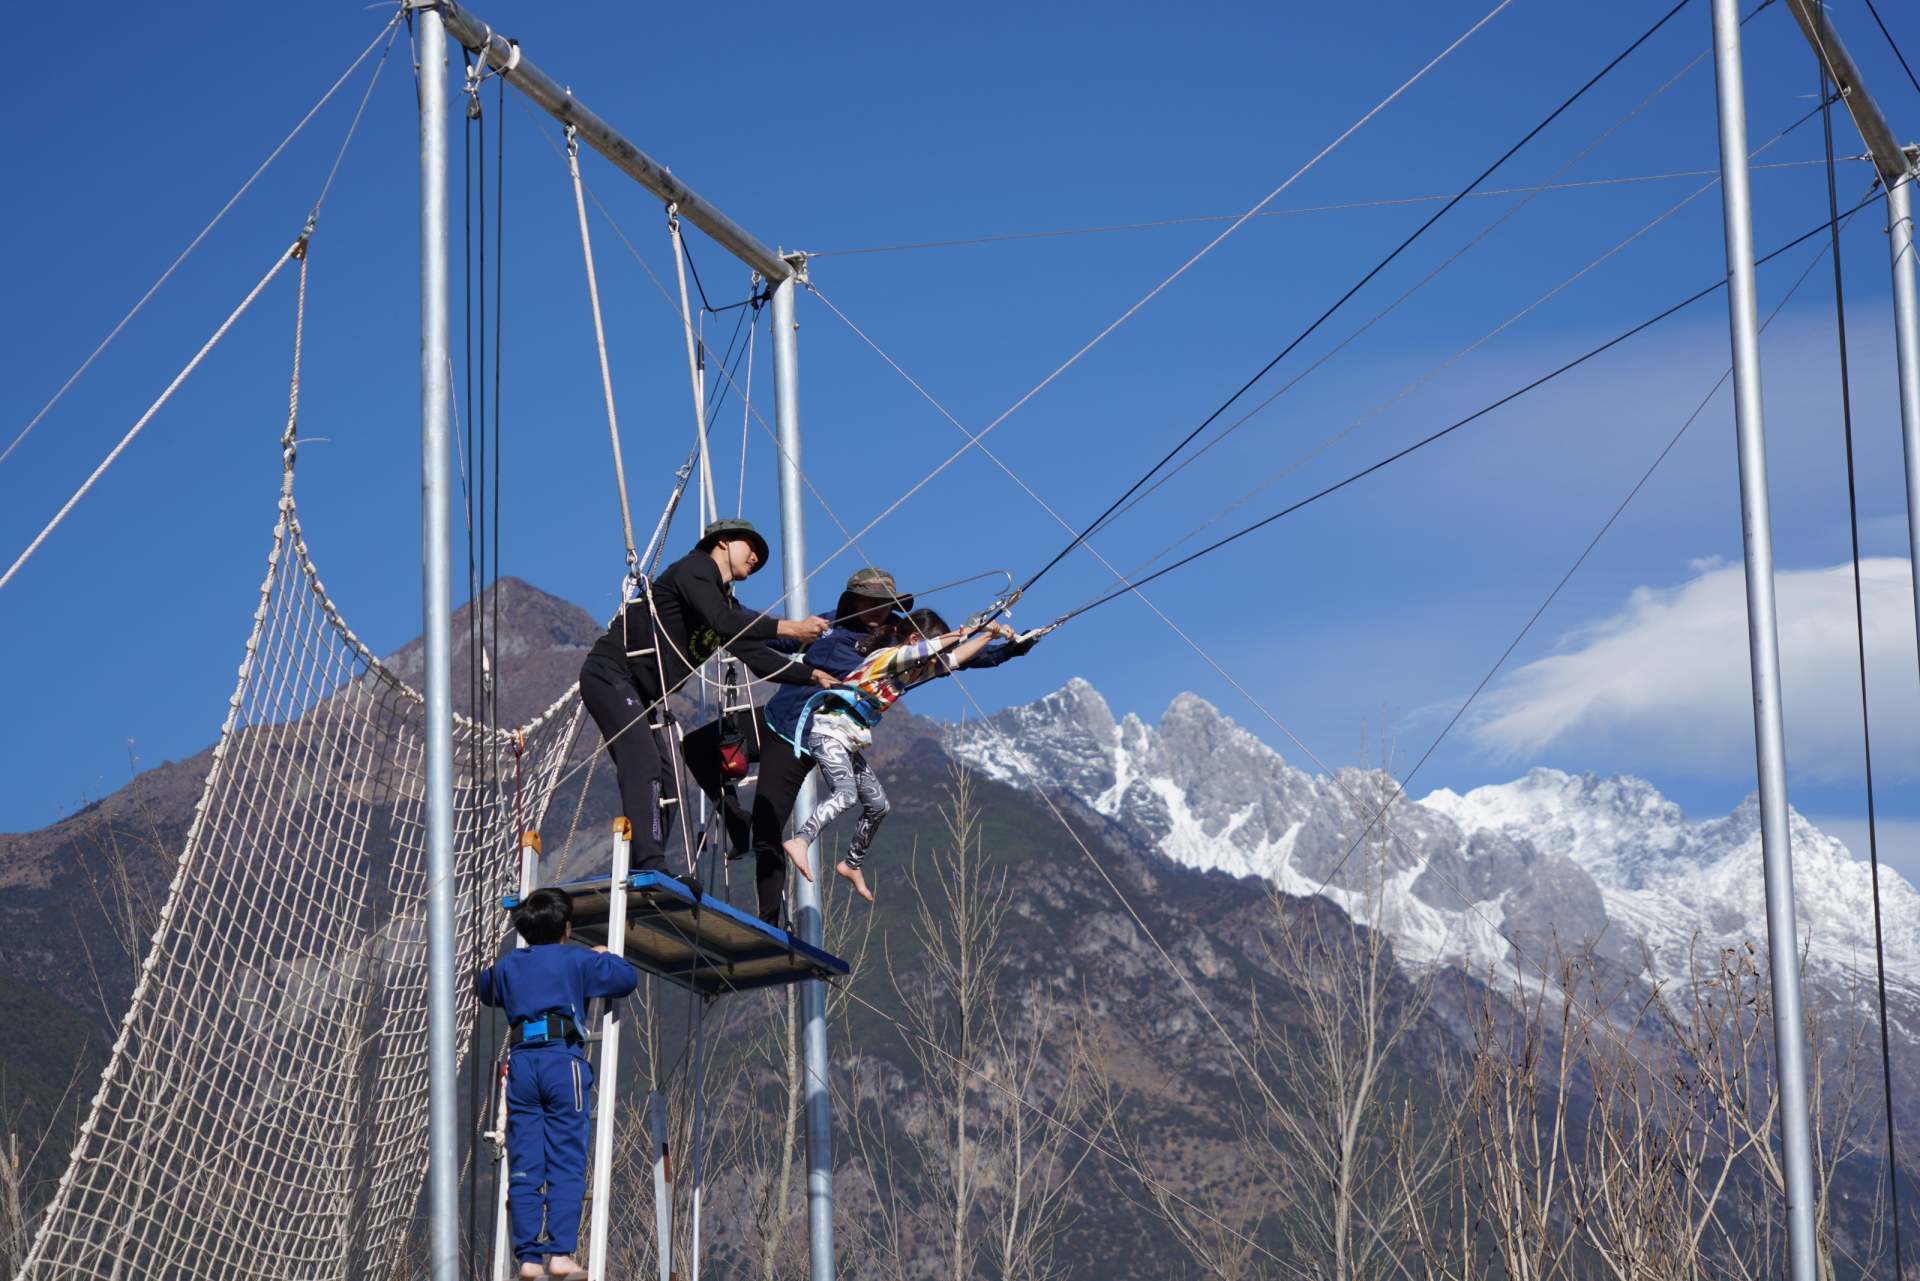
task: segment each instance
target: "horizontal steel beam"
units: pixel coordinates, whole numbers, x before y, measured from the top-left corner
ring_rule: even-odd
[[[1884,183],[1889,187],[1907,177],[1914,163],[1899,143],[1881,111],[1864,88],[1857,67],[1829,19],[1821,0],[1787,0],[1787,5],[1810,45],[1822,60],[1860,134]]]
[[[441,12],[448,34],[556,119],[575,128],[577,136],[662,200],[676,205],[680,215],[767,279],[775,284],[794,274],[793,266],[700,196],[579,101],[569,91],[524,57],[515,43],[493,32],[491,26],[450,0],[439,0],[429,6]]]

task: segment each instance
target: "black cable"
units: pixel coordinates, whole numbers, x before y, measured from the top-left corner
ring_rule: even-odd
[[[498,638],[502,476],[501,421],[502,414],[504,234],[504,75],[497,90],[497,111],[501,122],[496,128],[495,199],[494,343],[493,362],[493,460],[492,511],[493,563],[496,578],[491,605],[491,634]],[[478,1043],[468,1056],[475,1065],[476,1085],[484,1108],[491,1100],[493,1074],[480,1075],[477,1064],[496,1062],[503,1037],[500,1010],[486,1006],[484,1041],[490,1052],[484,1061],[478,1053]],[[501,1201],[498,1191],[501,1165],[496,1161],[494,1196],[489,1197],[486,1241],[490,1244],[498,1232]],[[502,674],[497,669],[489,696],[488,729],[499,731],[499,692]],[[474,1196],[479,1196],[480,1177],[477,1161],[473,1174]],[[486,1113],[478,1113],[476,1129],[484,1129]],[[516,855],[521,835],[516,826],[513,836]],[[482,928],[477,937],[484,940],[488,933]],[[495,760],[495,750],[488,751],[489,762]]]
[[[1504,396],[1356,472],[1272,514],[1242,528],[1142,578],[1132,580],[1058,617],[1051,626],[1057,626],[1128,593],[1308,506],[1428,446],[1585,363],[1724,288],[1727,280],[1723,278]],[[1755,260],[1757,266],[1767,263],[1828,229],[1824,222]],[[1843,218],[1881,198],[1877,191],[1843,214]]]
[[[1897,1158],[1880,894],[1876,812],[1873,779],[1856,480],[1851,412],[1849,356],[1847,339],[1829,79],[1824,59],[1817,57],[1821,98],[1834,280],[1834,294],[1851,550],[1870,867],[1888,1157],[1888,1169],[1895,1277],[1904,1280]]]
[[[1680,0],[1666,13],[1528,131],[1504,153],[1436,211],[1367,272],[1205,418],[1066,545],[1019,587],[1022,594],[1096,531],[1128,499],[1260,381],[1346,303],[1480,185],[1679,13],[1690,0]]]
[[[750,316],[757,318],[758,307],[751,312],[742,312],[719,362],[721,375],[717,380],[718,384],[710,401],[703,429],[709,434],[717,422],[720,411],[730,390],[735,384],[739,361],[744,355],[744,347],[737,356],[736,349],[745,323]]]
[[[681,254],[691,274],[701,301],[702,309],[711,312],[715,311],[708,298],[685,236],[681,235],[680,240]]]
[[[1920,93],[1920,78],[1916,78],[1915,73],[1891,33],[1880,16],[1872,0],[1866,0],[1866,6],[1887,43],[1899,62],[1916,91]]]
[[[473,218],[474,188],[475,117],[470,98],[463,129],[463,307],[465,336],[462,374],[466,388],[465,423],[467,477],[462,492],[466,528],[469,616],[466,621],[469,645],[469,706],[476,718],[480,713],[480,679],[474,630],[477,607],[477,573],[474,486],[477,480],[474,467],[477,406],[474,342],[475,266]],[[471,1139],[466,1211],[462,1234],[462,1256],[470,1256],[473,1232],[478,1216],[478,1173],[480,1112],[477,1071],[467,1080],[467,1107]],[[473,60],[470,52],[463,50],[467,86],[472,84]],[[469,768],[478,772],[478,744],[471,745]],[[484,165],[484,142],[480,153]]]

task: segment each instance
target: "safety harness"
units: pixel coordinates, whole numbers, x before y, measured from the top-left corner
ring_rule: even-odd
[[[509,1049],[528,1048],[556,1043],[579,1045],[584,1043],[585,1036],[572,1010],[555,1007],[534,1015],[524,1016],[513,1021],[508,1038]]]

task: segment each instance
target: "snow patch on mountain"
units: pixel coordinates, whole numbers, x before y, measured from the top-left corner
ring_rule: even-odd
[[[1443,789],[1425,797],[1423,804],[1446,814],[1468,832],[1498,832],[1563,852],[1583,867],[1601,888],[1609,916],[1643,939],[1665,970],[1680,964],[1696,936],[1716,941],[1765,937],[1764,883],[1757,797],[1751,796],[1726,817],[1693,823],[1645,781],[1535,769],[1519,780],[1458,794]],[[1799,931],[1811,966],[1841,975],[1872,973],[1874,957],[1872,869],[1835,839],[1790,810],[1789,830]],[[1920,992],[1920,894],[1892,868],[1880,868],[1880,901],[1888,979]]]
[[[1016,787],[1063,791],[1134,833],[1183,866],[1261,878],[1292,894],[1324,893],[1354,916],[1380,920],[1410,964],[1449,962],[1511,973],[1527,952],[1531,970],[1551,943],[1589,944],[1629,974],[1648,965],[1656,977],[1682,974],[1695,945],[1766,939],[1757,811],[1752,799],[1724,818],[1695,822],[1645,780],[1536,769],[1510,783],[1395,802],[1386,829],[1372,821],[1398,785],[1383,772],[1347,768],[1330,777],[1303,772],[1198,696],[1181,693],[1154,726],[1131,714],[1118,722],[1096,689],[1078,678],[1034,703],[947,729],[948,747],[975,770]],[[1866,864],[1796,814],[1792,834],[1802,935],[1814,970],[1844,984],[1872,972],[1872,879]],[[1880,880],[1889,982],[1920,1002],[1920,893],[1885,867]]]

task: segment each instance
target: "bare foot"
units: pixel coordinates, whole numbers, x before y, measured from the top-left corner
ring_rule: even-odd
[[[547,1271],[538,1262],[528,1261],[521,1261],[518,1270],[519,1281],[540,1281],[548,1276]]]
[[[861,869],[852,866],[843,860],[837,863],[835,869],[836,873],[850,882],[861,897],[870,903],[874,902],[874,896],[867,884]]]
[[[809,843],[800,838],[796,837],[783,842],[783,847],[790,860],[803,878],[810,882],[813,878],[808,857]]]
[[[586,1270],[582,1268],[570,1256],[558,1255],[549,1257],[547,1261],[547,1275],[555,1279],[583,1278],[587,1275]]]

